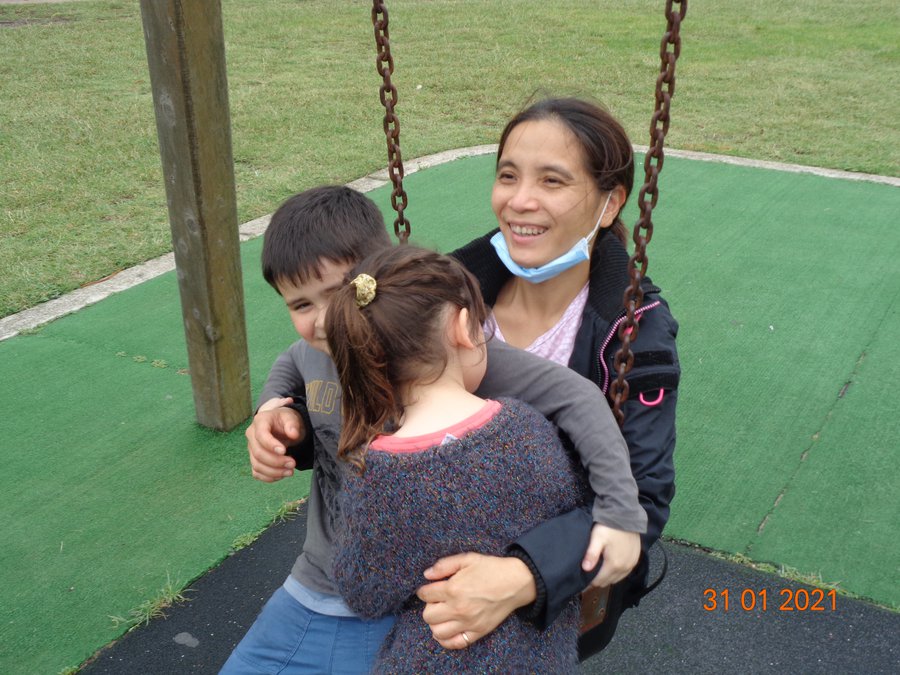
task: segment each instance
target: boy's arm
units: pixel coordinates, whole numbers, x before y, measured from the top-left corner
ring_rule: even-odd
[[[258,410],[245,434],[248,442],[248,452],[254,477],[265,482],[272,482],[291,475],[295,468],[302,470],[312,468],[313,450],[313,435],[306,432],[311,426],[306,406],[304,381],[291,352],[300,347],[296,344],[281,354],[274,363],[258,400]]]
[[[295,468],[305,468],[298,465],[298,459],[292,456],[298,444],[311,437],[306,431],[302,418],[297,411],[289,407],[275,407],[267,408],[263,406],[253,419],[245,434],[253,478],[265,482],[273,482],[292,475]]]
[[[277,357],[271,368],[261,392],[257,400],[257,411],[272,399],[279,399],[285,397],[293,397],[298,394],[303,395],[304,380],[292,356],[292,350],[297,348],[296,343]]]

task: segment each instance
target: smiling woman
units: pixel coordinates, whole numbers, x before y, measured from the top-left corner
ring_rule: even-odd
[[[619,216],[631,191],[634,178],[633,149],[624,128],[608,111],[586,100],[563,98],[542,100],[520,112],[506,126],[500,138],[491,203],[500,231],[483,236],[454,253],[480,281],[484,299],[492,310],[486,325],[495,337],[570,368],[597,384],[612,407],[610,389],[616,353],[622,344],[618,329],[627,318],[622,299],[631,279],[624,227]],[[625,423],[622,430],[629,449],[632,470],[648,520],[647,531],[641,538],[642,560],[628,577],[611,588],[605,621],[591,634],[590,652],[602,649],[614,635],[619,615],[647,593],[647,553],[665,527],[674,490],[675,413],[680,370],[675,343],[678,327],[659,291],[646,277],[641,284],[645,297],[634,318],[640,321],[632,369],[627,375],[630,394],[622,407]],[[558,541],[550,546],[559,558],[561,549]]]
[[[561,122],[551,119],[524,122],[514,128],[502,142],[495,183],[492,194],[492,206],[512,258],[526,268],[539,267],[565,254],[579,235],[591,241],[599,228],[612,226],[627,196],[620,183],[604,194],[588,171],[586,154],[571,131]],[[606,213],[612,200],[612,209]]]
[[[506,341],[525,349],[555,326],[573,302],[585,303],[590,269],[590,249],[600,230],[611,228],[619,240],[625,242],[625,228],[618,216],[630,194],[634,173],[633,150],[625,131],[615,118],[603,109],[579,100],[541,102],[522,112],[508,124],[501,137],[491,203],[501,231],[490,240],[502,261],[514,276],[500,291],[494,306],[494,324]]]
[[[490,240],[506,266],[518,276],[535,283],[550,279],[567,270],[589,260],[589,246],[604,222],[604,217],[613,193],[608,191],[599,216],[589,234],[580,238],[574,245],[541,263],[541,248],[557,248],[591,216],[597,205],[592,182],[583,169],[583,161],[568,167],[573,153],[578,161],[579,147],[570,148],[570,133],[564,126],[548,121],[525,122],[513,131],[514,140],[505,144],[503,154],[498,162],[497,177],[492,196],[492,206],[502,230]],[[532,266],[517,263],[509,248],[514,244],[520,257],[538,256]]]

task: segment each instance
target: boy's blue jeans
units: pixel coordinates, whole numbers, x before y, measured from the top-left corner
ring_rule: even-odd
[[[394,615],[371,621],[353,617],[327,616],[310,610],[296,600],[282,587],[275,592],[221,670],[220,675],[341,673],[357,675],[370,672],[381,644],[395,621]]]

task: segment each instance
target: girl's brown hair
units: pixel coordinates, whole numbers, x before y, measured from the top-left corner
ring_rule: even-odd
[[[626,201],[633,187],[635,166],[632,145],[625,129],[611,113],[594,103],[578,98],[548,98],[530,105],[521,111],[508,122],[501,135],[497,157],[498,164],[509,135],[515,127],[524,122],[554,119],[559,121],[575,136],[584,153],[587,171],[593,178],[598,189],[603,192],[608,192],[620,185],[625,189]],[[624,202],[610,229],[621,242],[627,246],[627,231],[620,217]],[[596,236],[594,244],[601,239]]]
[[[413,246],[396,246],[370,255],[355,267],[348,276],[346,284],[331,296],[325,326],[330,351],[337,368],[342,390],[343,427],[338,446],[338,456],[354,465],[362,473],[365,469],[365,449],[373,438],[398,423],[403,413],[403,396],[409,385],[438,378],[447,366],[447,350],[444,329],[448,308],[469,309],[471,335],[483,340],[482,326],[487,315],[477,282],[465,268],[453,258]],[[357,288],[351,282],[360,274],[367,274],[376,280],[375,296],[364,307],[357,304]]]

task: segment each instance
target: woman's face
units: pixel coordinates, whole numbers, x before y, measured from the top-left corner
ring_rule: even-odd
[[[572,132],[558,120],[548,119],[523,122],[514,128],[509,134],[498,163],[491,201],[493,209],[513,260],[525,268],[538,267],[564,254],[581,238],[592,231],[607,199],[587,172],[584,151]],[[601,227],[607,227],[613,223],[615,216],[612,202],[604,215]]]

